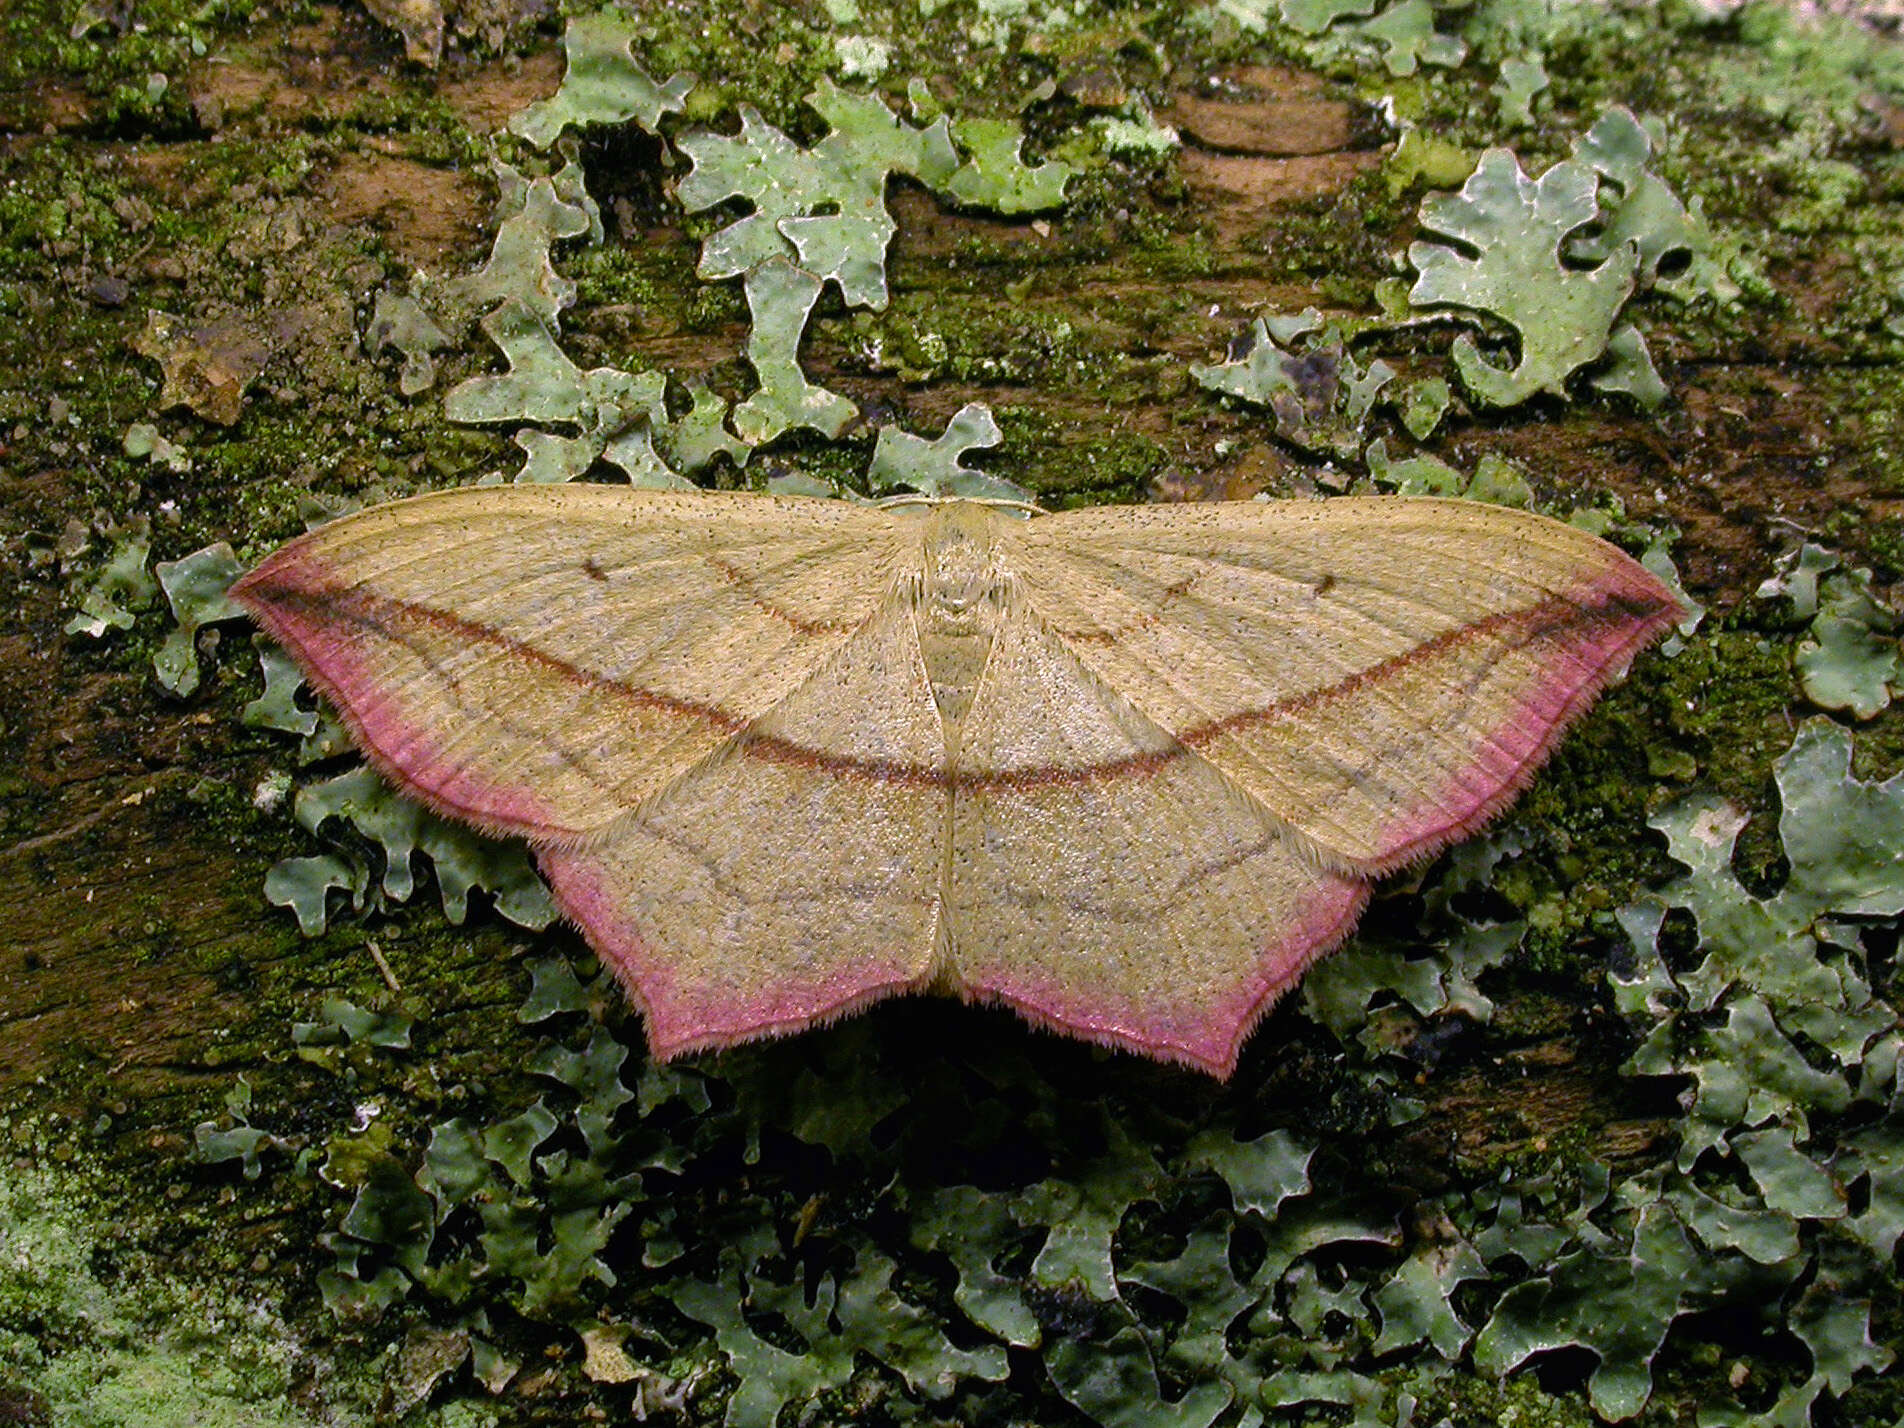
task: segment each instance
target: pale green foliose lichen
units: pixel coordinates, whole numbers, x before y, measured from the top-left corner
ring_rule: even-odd
[[[1570,163],[1556,164],[1537,180],[1527,178],[1511,151],[1489,150],[1457,195],[1431,197],[1422,204],[1423,229],[1461,246],[1417,240],[1408,254],[1418,276],[1409,298],[1417,308],[1459,307],[1493,314],[1519,334],[1519,361],[1510,369],[1486,361],[1470,335],[1456,339],[1453,360],[1467,390],[1491,406],[1512,406],[1539,392],[1564,397],[1567,377],[1604,353],[1616,319],[1633,290],[1637,255],[1630,243],[1617,246],[1595,267],[1574,270],[1563,263],[1562,246],[1568,236],[1598,219],[1598,178],[1589,167]]]
[[[584,473],[600,458],[619,466],[633,484],[660,489],[678,488],[689,484],[654,453],[650,432],[657,419],[665,422],[665,379],[660,373],[634,373],[606,365],[583,372],[566,354],[548,323],[520,297],[510,297],[482,319],[483,330],[503,353],[510,367],[506,374],[470,378],[451,390],[445,398],[445,415],[451,421],[472,424],[523,424],[514,437],[529,458],[513,478],[519,482],[567,481]],[[560,436],[540,428],[549,425],[578,430],[577,436]]]
[[[1034,211],[1060,203],[1070,169],[1057,161],[1028,167],[1018,153],[1021,136],[1014,125],[972,119],[955,126],[943,114],[920,129],[907,124],[875,97],[851,94],[826,81],[806,101],[829,124],[829,132],[810,148],[801,148],[750,106],[741,106],[738,136],[691,130],[676,142],[694,166],[676,189],[685,210],[696,213],[735,198],[750,203],[752,211],[706,238],[697,271],[705,279],[741,277],[753,322],[747,349],[760,389],[734,413],[735,430],[752,445],[803,425],[835,437],[855,412],[846,399],[808,382],[798,365],[798,344],[823,283],[834,283],[847,305],[881,310],[887,305],[886,252],[897,226],[884,204],[888,178],[901,173],[960,203],[1010,214]]]
[[[1510,128],[1528,128],[1534,125],[1533,102],[1550,85],[1550,79],[1539,57],[1509,57],[1501,62],[1499,79],[1493,91],[1499,101],[1501,121]]]
[[[678,488],[722,452],[738,467],[751,447],[801,427],[836,437],[858,410],[848,399],[809,381],[799,363],[799,345],[824,284],[834,283],[849,306],[886,306],[885,254],[895,226],[884,204],[889,177],[906,174],[957,203],[1013,215],[1061,204],[1071,169],[1060,162],[1025,163],[1019,126],[995,119],[938,117],[921,128],[904,123],[879,98],[847,92],[827,81],[807,98],[831,131],[810,149],[799,146],[749,106],[741,106],[738,136],[697,129],[679,135],[674,145],[693,165],[675,189],[683,208],[693,213],[737,197],[753,210],[706,238],[698,270],[703,279],[742,276],[751,322],[745,350],[759,385],[730,412],[702,383],[685,379],[693,404],[680,431],[668,411],[669,376],[601,367],[584,373],[561,351],[560,314],[575,301],[575,285],[553,265],[557,243],[603,241],[600,214],[573,159],[552,175],[529,178],[508,163],[496,163],[500,196],[493,249],[481,270],[440,285],[441,301],[491,306],[482,323],[510,365],[507,374],[469,379],[447,395],[444,414],[453,422],[517,426],[513,439],[527,457],[515,480],[537,482],[576,480],[604,459],[641,487]],[[632,58],[635,22],[608,13],[570,21],[568,74],[560,91],[512,120],[511,129],[544,148],[569,124],[635,123],[654,132],[693,82],[683,75],[657,87]],[[405,350],[405,392],[428,385],[431,316],[390,299],[373,320],[373,340]]]
[[[264,683],[263,693],[247,703],[241,711],[240,718],[247,726],[291,733],[307,738],[315,734],[320,723],[317,710],[302,708],[295,698],[304,681],[292,659],[275,645],[265,643],[259,648],[260,668]]]
[[[732,425],[744,443],[763,443],[792,428],[811,428],[830,438],[837,436],[858,412],[853,401],[810,381],[800,366],[797,351],[810,314],[824,287],[824,279],[781,256],[770,257],[747,273],[745,292],[752,320],[747,341],[747,355],[759,382],[756,391],[733,410]]]
[[[1377,60],[1391,77],[1411,76],[1423,65],[1447,68],[1459,66],[1468,54],[1466,41],[1437,27],[1436,7],[1428,0],[1398,0],[1383,7],[1382,0],[1219,0],[1202,12],[1207,23],[1221,17],[1252,33],[1266,33],[1278,27],[1309,40],[1306,47],[1317,62],[1346,57]]]
[[[599,240],[599,215],[591,202],[584,206],[579,166],[571,165],[556,177],[542,176],[526,181],[511,165],[496,164],[500,194],[497,229],[485,266],[448,284],[451,294],[475,304],[516,302],[552,330],[559,328],[559,315],[575,301],[576,285],[555,270],[551,255],[556,242],[590,235]],[[573,175],[571,183],[559,184],[557,179]]]
[[[632,46],[645,38],[645,28],[637,19],[609,9],[572,18],[565,32],[566,72],[556,95],[531,105],[510,119],[509,129],[539,148],[548,148],[566,127],[633,122],[650,131],[658,131],[662,116],[679,111],[695,80],[693,75],[677,74],[662,83],[655,82],[633,57]]]
[[[1422,229],[1447,241],[1418,240],[1408,250],[1418,278],[1403,298],[1396,289],[1383,297],[1388,319],[1324,319],[1318,311],[1258,318],[1238,357],[1191,369],[1202,386],[1272,409],[1280,438],[1326,460],[1368,459],[1375,480],[1406,494],[1449,493],[1457,482],[1445,464],[1431,455],[1391,457],[1384,437],[1364,454],[1365,430],[1372,409],[1387,404],[1417,442],[1430,437],[1452,401],[1446,382],[1438,377],[1418,377],[1391,399],[1382,392],[1398,371],[1381,356],[1360,366],[1347,347],[1463,309],[1501,322],[1516,335],[1513,366],[1501,366],[1466,332],[1456,337],[1451,354],[1463,388],[1479,405],[1511,407],[1542,393],[1565,399],[1571,379],[1583,371],[1600,392],[1622,394],[1649,411],[1669,396],[1637,327],[1622,317],[1636,291],[1655,288],[1679,299],[1733,300],[1739,292],[1716,257],[1717,243],[1697,207],[1687,208],[1648,167],[1653,140],[1630,112],[1614,106],[1574,145],[1574,156],[1531,180],[1506,148],[1484,153],[1457,193],[1431,194],[1421,205]],[[1403,151],[1429,142],[1411,127],[1391,160],[1391,187],[1413,181],[1420,173]]]
[[[1003,437],[988,407],[973,402],[954,414],[939,437],[928,441],[891,426],[881,427],[867,479],[874,491],[903,486],[929,497],[1029,501],[1032,494],[1015,484],[963,464],[960,458],[969,450],[997,446]]]
[[[1418,310],[1463,309],[1490,315],[1514,331],[1519,351],[1511,368],[1488,360],[1470,335],[1458,337],[1452,353],[1466,390],[1490,406],[1511,406],[1541,393],[1565,398],[1567,381],[1582,368],[1601,363],[1592,383],[1603,391],[1624,393],[1649,410],[1667,395],[1637,327],[1619,320],[1639,287],[1655,287],[1684,299],[1702,293],[1727,302],[1739,293],[1716,261],[1714,240],[1696,210],[1688,210],[1647,167],[1651,138],[1629,112],[1615,106],[1576,144],[1573,158],[1555,164],[1536,180],[1523,173],[1516,157],[1507,149],[1488,150],[1457,195],[1433,194],[1420,206],[1423,230],[1453,242],[1416,241],[1408,251],[1418,276],[1408,299]],[[1685,260],[1684,271],[1662,280],[1660,263],[1671,254]]]
[[[1243,355],[1220,364],[1192,366],[1191,374],[1201,386],[1272,410],[1279,435],[1292,444],[1325,457],[1352,459],[1362,453],[1365,423],[1384,388],[1398,375],[1390,364],[1377,357],[1363,368],[1349,351],[1339,326],[1327,323],[1314,308],[1295,319],[1256,319]],[[1306,338],[1299,351],[1288,351],[1279,342],[1292,344]]]
[[[154,657],[154,672],[162,688],[182,698],[191,696],[198,688],[201,676],[196,643],[199,629],[221,622],[245,617],[245,612],[228,596],[228,589],[244,570],[228,543],[219,542],[174,561],[157,563],[155,573],[177,623]]]
[[[131,630],[136,613],[151,606],[160,589],[147,568],[150,551],[149,535],[142,530],[126,534],[116,543],[112,555],[80,595],[74,614],[63,627],[65,633],[100,638],[110,630]]]
[[[1851,735],[1827,721],[1811,720],[1777,766],[1781,841],[1791,870],[1772,897],[1749,894],[1732,869],[1733,844],[1747,819],[1723,800],[1695,793],[1654,818],[1687,875],[1620,914],[1633,942],[1634,962],[1615,972],[1616,1002],[1650,1028],[1628,1068],[1639,1075],[1684,1075],[1694,1088],[1676,1163],[1659,1171],[1656,1192],[1713,1255],[1688,1284],[1758,1263],[1791,1299],[1792,1328],[1811,1352],[1813,1374],[1786,1387],[1768,1420],[1802,1422],[1821,1393],[1843,1394],[1859,1374],[1887,1369],[1893,1352],[1871,1342],[1869,1320],[1904,1225],[1904,1164],[1898,1155],[1898,1057],[1904,1043],[1898,1007],[1875,989],[1864,929],[1904,912],[1904,777],[1869,784],[1850,775]],[[1690,912],[1700,938],[1696,962],[1670,963],[1660,950],[1660,929],[1669,908]],[[1787,1290],[1813,1272],[1826,1287]]]
[[[1859,720],[1872,719],[1890,705],[1895,686],[1904,680],[1899,638],[1904,621],[1875,595],[1869,570],[1844,569],[1838,556],[1808,541],[1782,559],[1778,572],[1759,587],[1759,598],[1788,597],[1794,618],[1806,622],[1806,633],[1793,650],[1793,664],[1803,693],[1818,708],[1849,713]]]
[[[520,926],[538,930],[554,920],[556,909],[521,844],[498,842],[440,818],[390,790],[367,766],[300,788],[293,803],[297,821],[311,834],[325,838],[327,821],[339,817],[382,851],[383,874],[373,886],[369,868],[350,843],[340,842],[333,851],[281,861],[266,874],[266,900],[293,909],[306,936],[324,930],[329,917],[328,894],[336,889],[347,893],[353,909],[360,913],[391,903],[407,902],[415,890],[414,857],[420,853],[432,864],[445,917],[455,925],[465,920],[469,892],[480,889],[492,895],[497,912]]]
[[[433,385],[435,378],[434,352],[452,346],[452,340],[412,296],[384,291],[378,293],[365,340],[366,350],[374,354],[388,349],[397,351],[404,359],[399,378],[399,390],[406,396],[413,396]]]

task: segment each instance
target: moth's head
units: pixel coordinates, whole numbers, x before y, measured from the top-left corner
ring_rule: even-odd
[[[987,506],[978,502],[956,501],[934,508],[924,525],[923,596],[927,605],[941,614],[955,619],[966,617],[985,607],[1002,603],[1006,576],[1000,567],[996,547],[997,518]]]

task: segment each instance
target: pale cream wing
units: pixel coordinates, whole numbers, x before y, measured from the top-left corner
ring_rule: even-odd
[[[1604,541],[1544,517],[1474,502],[1392,498],[1093,509],[1028,522],[1000,534],[1001,547],[1026,601],[1061,644],[1101,680],[1313,843],[1317,855],[1353,870],[1378,873],[1470,833],[1514,795],[1604,683],[1680,616],[1677,599],[1637,563]]]
[[[1001,629],[966,721],[956,758],[947,900],[949,961],[943,980],[968,999],[1001,1001],[1045,1027],[1228,1075],[1249,1029],[1310,962],[1348,935],[1367,895],[1362,879],[1319,868],[1262,808],[1086,668],[1021,606]]]
[[[665,792],[585,846],[543,852],[540,860],[560,903],[635,995],[658,1057],[801,1029],[891,993],[920,988],[930,979],[940,927],[948,787],[942,732],[907,605],[894,599],[795,693]]]
[[[233,590],[346,717],[377,764],[435,809],[543,843],[582,839],[658,792],[804,683],[874,617],[910,549],[893,517],[831,501],[568,485],[462,489],[379,506],[329,524],[279,550]]]

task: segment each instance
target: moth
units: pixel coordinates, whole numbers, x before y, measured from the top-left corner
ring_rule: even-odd
[[[630,992],[658,1058],[804,1029],[898,993],[932,990],[1011,1007],[1034,1024],[1228,1077],[1248,1032],[1312,962],[1350,934],[1377,878],[1472,833],[1512,800],[1598,691],[1682,614],[1673,593],[1614,546],[1553,519],[1474,502],[1390,497],[1103,508],[1034,517],[969,500],[877,508],[817,499],[576,485],[464,489],[398,501],[331,522],[271,555],[232,591],[337,708],[370,760],[402,789],[438,812],[530,843],[561,907]]]

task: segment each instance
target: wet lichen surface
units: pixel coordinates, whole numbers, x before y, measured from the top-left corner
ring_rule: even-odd
[[[1897,925],[1904,906],[1898,418],[1904,315],[1899,209],[1904,47],[1887,35],[1782,9],[1248,0],[1184,7],[973,3],[635,8],[38,3],[0,18],[0,513],[12,615],[0,636],[0,1421],[30,1424],[1045,1423],[1891,1423],[1903,1416]],[[1702,612],[1596,707],[1523,800],[1484,837],[1384,886],[1359,935],[1260,1028],[1227,1086],[1030,1033],[1005,1014],[919,1000],[786,1042],[655,1067],[619,994],[549,910],[522,850],[485,844],[392,798],[223,593],[233,573],[325,513],[429,488],[528,477],[866,492],[889,486],[1082,502],[1400,490],[1527,504],[1603,531],[1678,580]]]

